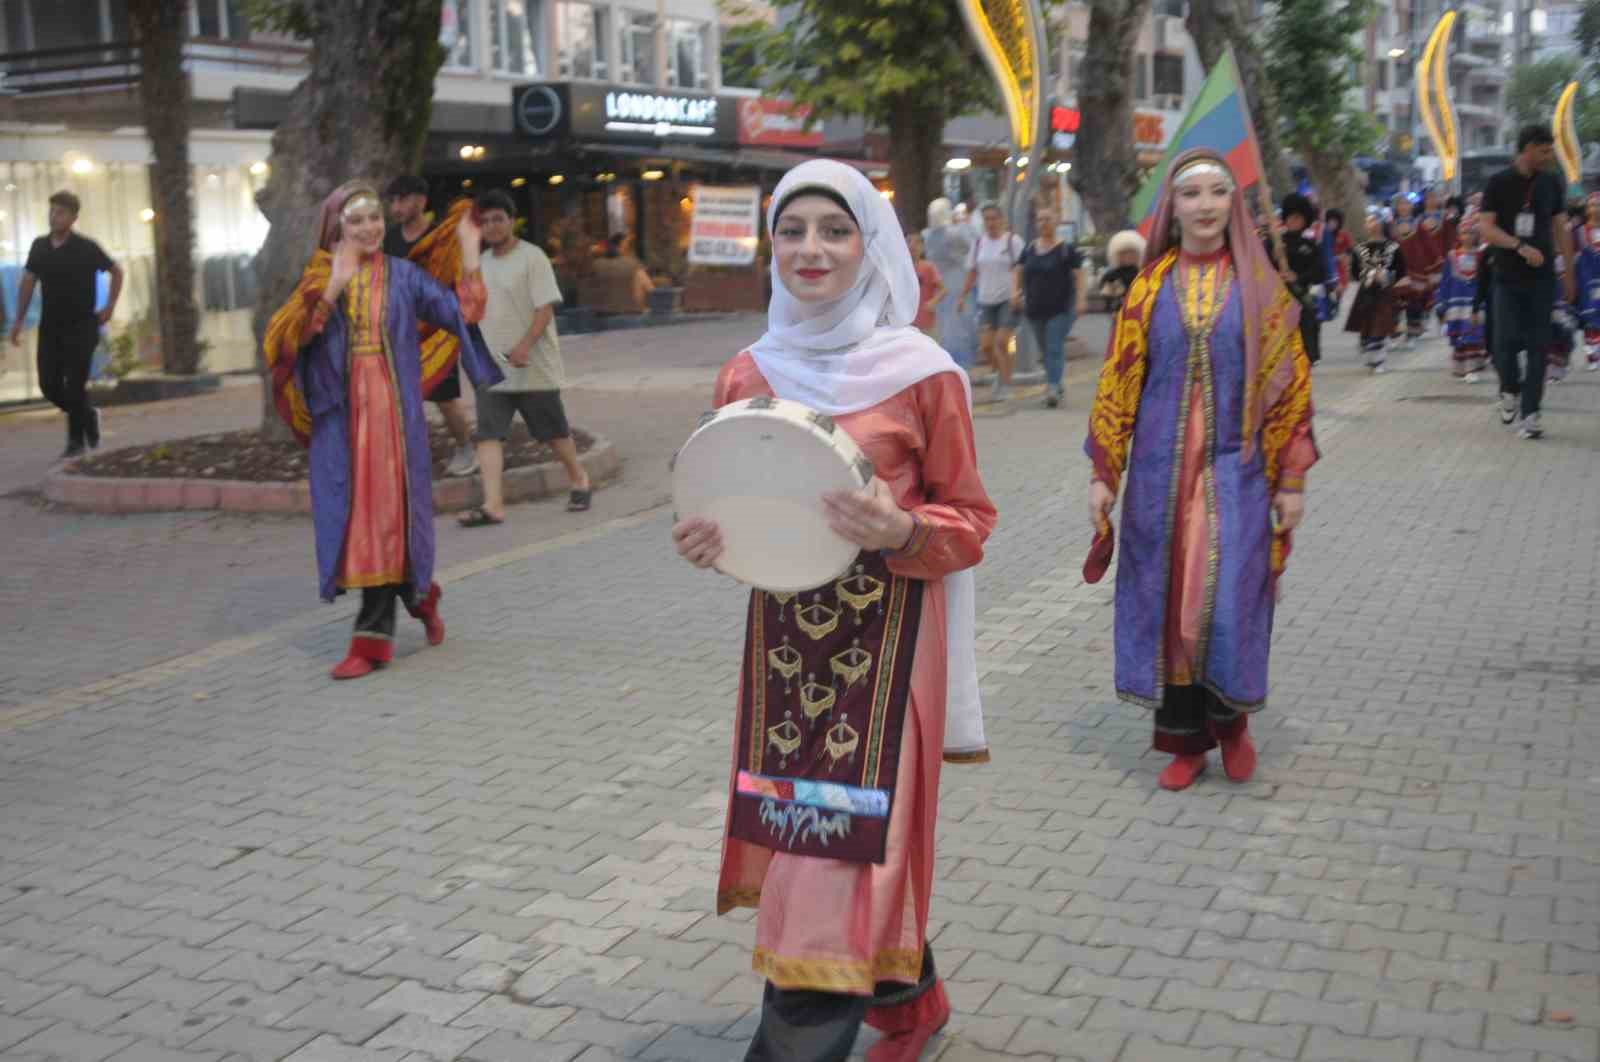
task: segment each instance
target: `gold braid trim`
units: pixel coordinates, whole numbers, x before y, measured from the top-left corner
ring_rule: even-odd
[[[1282,477],[1280,464],[1283,452],[1294,437],[1297,429],[1311,418],[1311,378],[1310,365],[1297,329],[1269,351],[1263,361],[1260,387],[1265,387],[1274,374],[1282,370],[1284,359],[1290,359],[1290,381],[1265,414],[1262,432],[1263,466],[1270,497],[1275,496],[1281,487],[1303,491],[1304,477]],[[1289,548],[1287,533],[1273,534],[1270,550],[1270,571],[1279,575],[1285,570]]]
[[[408,255],[408,259],[425,270],[447,288],[453,289],[460,278],[462,260],[459,242],[456,235],[461,219],[472,208],[472,200],[464,197],[452,203],[443,219],[414,245]]]
[[[874,954],[869,962],[786,958],[759,947],[752,954],[752,969],[783,990],[808,990],[870,995],[878,981],[892,981],[915,984],[920,981],[922,970],[922,950],[891,949]]]

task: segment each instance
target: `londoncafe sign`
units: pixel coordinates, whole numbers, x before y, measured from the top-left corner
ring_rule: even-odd
[[[610,91],[604,97],[605,129],[617,132],[711,136],[716,131],[718,100],[713,97],[695,97],[619,91]]]

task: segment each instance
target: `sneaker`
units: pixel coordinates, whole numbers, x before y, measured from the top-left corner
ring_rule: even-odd
[[[1475,384],[1481,382],[1481,378],[1480,373],[1475,372],[1469,372],[1462,377],[1463,381],[1468,384]]]
[[[1381,363],[1373,366],[1372,370],[1374,374],[1384,374],[1388,371],[1385,365]]]
[[[1062,390],[1059,388],[1052,388],[1047,393],[1045,401],[1047,408],[1058,408],[1062,400]]]
[[[70,460],[81,456],[87,452],[87,448],[81,443],[75,442],[69,444],[62,452],[58,460]]]
[[[446,467],[445,472],[446,476],[455,477],[471,475],[477,471],[479,466],[474,449],[470,445],[459,447]]]
[[[89,421],[85,433],[85,441],[90,449],[97,449],[101,441],[101,411],[97,408],[91,408]]]
[[[1586,365],[1586,370],[1592,372],[1600,370],[1600,357],[1591,355]]]
[[[1526,416],[1522,419],[1521,426],[1518,433],[1520,438],[1528,440],[1535,440],[1541,438],[1543,434],[1540,415],[1537,411]]]
[[[1518,413],[1518,396],[1502,392],[1499,397],[1499,416],[1501,424],[1509,426],[1516,421]]]

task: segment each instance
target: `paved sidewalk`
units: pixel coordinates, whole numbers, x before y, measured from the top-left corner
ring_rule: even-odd
[[[933,942],[958,1012],[928,1058],[1281,1062],[1593,1062],[1600,1054],[1600,733],[1594,713],[1600,382],[1583,374],[1549,392],[1546,441],[1520,443],[1495,424],[1488,390],[1450,381],[1437,341],[1373,378],[1332,329],[1316,384],[1323,452],[1279,615],[1272,706],[1257,719],[1262,770],[1242,788],[1210,776],[1185,795],[1158,792],[1145,715],[1110,696],[1110,584],[1083,586],[1085,463],[1079,453],[1091,365],[1073,367],[1065,411],[1025,408],[979,421],[980,454],[1002,518],[980,574],[980,658],[996,763],[945,770]],[[347,633],[339,611],[306,612],[174,660],[0,712],[0,1053],[7,1059],[239,1059],[738,1060],[761,988],[749,972],[750,918],[711,915],[744,597],[733,583],[693,572],[670,557],[665,512],[645,512],[453,566],[444,599],[452,637],[434,650],[407,624],[395,667],[355,684],[325,680]]]

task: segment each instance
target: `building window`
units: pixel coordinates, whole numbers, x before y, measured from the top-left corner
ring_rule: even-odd
[[[667,23],[668,31],[668,73],[667,82],[670,86],[687,89],[710,89],[710,69],[706,59],[708,52],[707,41],[710,31],[707,23],[684,19],[669,19]]]
[[[1377,87],[1379,91],[1386,91],[1390,88],[1389,81],[1389,64],[1385,62],[1380,61],[1376,63]]]
[[[3,6],[5,10],[4,36],[7,42],[6,51],[19,52],[100,44],[106,40],[108,28],[101,17],[105,14],[96,2],[90,12],[83,9],[89,5],[61,3],[57,0],[8,0]]]
[[[1184,82],[1184,62],[1183,55],[1158,54],[1151,56],[1153,90],[1156,95],[1176,97],[1180,99],[1185,95]]]
[[[608,10],[586,3],[564,0],[557,5],[557,27],[559,75],[564,78],[603,79],[609,77],[609,33]]]
[[[490,0],[489,14],[491,35],[491,46],[495,70],[537,77],[542,70],[541,55],[542,51],[544,8],[542,0]]]
[[[622,16],[621,37],[621,63],[620,80],[625,83],[645,85],[656,85],[658,80],[656,65],[656,17],[652,14],[637,12],[627,12]]]
[[[727,87],[759,88],[760,59],[755,42],[764,28],[759,24],[743,23],[725,27],[720,38],[720,49],[722,73],[722,84]]]
[[[471,35],[471,0],[443,0],[441,8],[441,20],[439,42],[446,51],[445,67],[473,68],[474,59]]]
[[[1134,65],[1134,98],[1138,101],[1146,101],[1149,96],[1149,87],[1148,68],[1146,58],[1143,54],[1136,54],[1133,59]]]
[[[1184,9],[1185,5],[1184,0],[1154,0],[1152,10],[1154,15],[1178,18],[1182,18],[1186,15]]]
[[[242,0],[196,0],[191,12],[192,31],[197,37],[240,41],[250,39],[249,21],[243,10]]]

